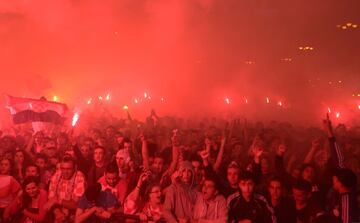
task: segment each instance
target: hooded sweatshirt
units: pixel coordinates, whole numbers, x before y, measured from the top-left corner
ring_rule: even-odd
[[[194,179],[194,171],[192,166],[190,162],[185,161],[180,164],[179,170],[181,174],[186,168],[192,172],[192,178],[190,184],[186,184],[182,182],[176,182],[169,186],[166,190],[165,200],[164,205],[164,211],[163,215],[167,222],[171,223],[176,222],[180,219],[190,219],[193,215],[193,210],[197,195],[193,185]]]
[[[221,195],[217,195],[213,200],[209,201],[205,201],[202,194],[199,193],[199,195],[197,198],[196,203],[194,209],[194,215],[193,215],[195,220],[198,220],[199,223],[226,223],[227,221],[227,213],[228,215],[227,203],[226,199]]]

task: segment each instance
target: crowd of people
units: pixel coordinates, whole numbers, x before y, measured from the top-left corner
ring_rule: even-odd
[[[70,128],[66,131],[42,131],[34,132],[29,128],[14,129],[12,134],[0,133],[0,222],[17,222],[21,223],[50,222],[59,223],[80,222],[123,222],[234,223],[343,223],[360,222],[359,215],[360,196],[357,180],[360,175],[360,127],[340,125],[334,127],[328,117],[318,121],[324,128],[294,126],[288,123],[270,122],[249,122],[245,119],[224,120],[217,118],[185,121],[174,117],[160,117],[153,111],[143,123],[129,119],[103,122],[77,132]]]

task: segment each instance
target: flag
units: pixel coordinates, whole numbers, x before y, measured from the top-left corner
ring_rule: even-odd
[[[66,104],[56,102],[48,101],[44,99],[36,99],[22,98],[14,97],[6,95],[5,98],[6,103],[6,107],[10,110],[14,124],[20,124],[30,122],[48,122],[56,124],[62,124],[66,118],[65,117],[67,110]]]

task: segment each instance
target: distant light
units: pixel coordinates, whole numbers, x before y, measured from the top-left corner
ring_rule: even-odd
[[[335,27],[340,28],[341,28],[341,25],[338,25]]]
[[[148,96],[148,95],[145,91],[144,93],[144,98],[147,98]]]
[[[340,113],[338,111],[336,114],[336,118],[340,119],[338,118],[340,118]]]
[[[113,33],[116,35],[118,35],[118,32],[116,31]]]
[[[360,111],[360,105],[359,103],[358,108]]]
[[[358,93],[357,96],[360,97],[360,93]]]
[[[98,98],[100,101],[104,99],[102,98],[104,97],[100,96]]]
[[[337,82],[341,84],[343,82],[340,80]]]
[[[359,26],[357,24],[353,24],[352,27],[353,28],[357,28]]]
[[[29,103],[29,106],[32,111],[33,108],[32,103]]]
[[[124,110],[128,110],[130,108],[126,105],[124,105],[123,108]]]
[[[110,94],[107,94],[106,96],[106,100],[109,101],[110,99]]]
[[[278,104],[280,106],[284,105],[283,104],[282,101],[279,101]]]
[[[333,84],[331,83],[333,82],[329,81],[329,85]]]
[[[315,49],[313,47],[309,47],[310,51],[311,50]]]
[[[229,98],[225,98],[225,102],[228,104],[230,104],[230,99]]]
[[[328,109],[328,113],[331,113],[331,110],[329,106]]]
[[[56,102],[58,98],[57,97],[55,94],[53,97],[53,101],[55,101]]]
[[[249,99],[245,98],[245,103],[248,104],[248,100]]]
[[[72,126],[74,127],[78,121],[79,117],[79,114],[77,113],[75,113],[72,119]]]
[[[352,23],[346,23],[346,26],[351,27],[352,25]]]
[[[162,96],[161,101],[164,102],[164,98]]]
[[[270,101],[270,100],[267,96],[266,99],[266,103],[268,103],[269,105]]]
[[[299,47],[299,50],[303,50],[303,47]]]
[[[87,100],[87,104],[90,105],[92,101],[92,98],[91,98]]]
[[[342,29],[347,29],[347,26],[342,26]]]
[[[136,104],[139,102],[137,98],[135,98],[134,101]]]

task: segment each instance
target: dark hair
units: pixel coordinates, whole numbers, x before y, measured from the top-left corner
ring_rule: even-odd
[[[268,186],[270,186],[270,183],[273,182],[279,182],[281,185],[282,186],[284,182],[283,181],[281,177],[279,176],[273,175],[275,176],[271,176],[268,181]]]
[[[155,187],[159,187],[161,191],[161,185],[158,183],[152,183],[146,187],[145,193],[144,196],[145,194],[145,199],[143,199],[147,202],[149,201],[150,197],[151,190]]]
[[[109,173],[114,173],[118,175],[119,174],[119,170],[116,164],[114,163],[109,163],[106,167],[106,171],[104,172]]]
[[[333,176],[336,176],[337,178],[343,186],[347,188],[352,189],[356,188],[357,184],[357,178],[355,174],[352,170],[345,168],[340,168],[342,169],[338,169],[334,172]]]
[[[301,179],[297,180],[292,186],[292,188],[297,190],[307,192],[305,193],[310,193],[312,189],[312,187],[311,183],[305,180]]]
[[[239,178],[239,182],[242,181],[253,180],[251,181],[255,182],[255,177],[252,172],[246,170],[241,172],[240,171]]]
[[[124,138],[123,142],[124,144],[127,143],[132,143],[131,139],[129,138]]]
[[[76,167],[76,163],[74,159],[71,155],[65,154],[61,160],[61,162],[70,163],[71,162],[72,163],[74,167]]]
[[[205,176],[205,180],[203,181],[210,181],[214,183],[215,187],[216,191],[217,190],[221,189],[218,187],[220,187],[217,180],[214,176]]]
[[[32,198],[26,193],[26,186],[30,184],[30,183],[34,183],[38,186],[40,181],[38,177],[30,176],[25,178],[22,184],[23,192],[22,198],[23,204],[23,208],[26,208],[30,206]]]
[[[94,146],[94,151],[97,149],[102,149],[104,153],[106,152],[104,147],[100,145],[96,144],[95,148]]]
[[[85,191],[85,195],[86,199],[90,202],[94,202],[95,200],[95,203],[100,194],[102,188],[100,183],[96,183],[94,184],[89,186]]]
[[[41,154],[37,154],[35,160],[39,159],[43,159],[45,162],[46,164],[48,161],[48,157],[44,154],[39,153]]]

